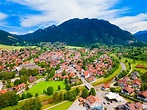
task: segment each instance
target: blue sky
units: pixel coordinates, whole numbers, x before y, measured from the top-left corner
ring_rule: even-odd
[[[129,31],[132,33],[134,33],[140,30],[147,30],[147,0],[0,0],[0,29],[3,30],[13,33],[18,34],[23,34],[32,32],[38,29],[39,28],[44,28],[53,24],[57,25],[69,19],[76,18],[95,18],[108,20],[110,22],[117,25],[121,28]]]

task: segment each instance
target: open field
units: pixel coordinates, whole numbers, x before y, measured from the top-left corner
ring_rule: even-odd
[[[65,46],[65,48],[76,49],[81,49],[83,47],[73,46]]]
[[[132,62],[132,70],[134,71],[135,70],[139,70],[139,71],[144,73],[147,72],[147,66],[147,61],[134,61],[136,62]],[[146,68],[146,69],[144,68],[136,68],[136,65],[144,65]]]
[[[43,90],[45,90],[50,86],[51,86],[55,89],[53,90],[56,91],[58,90],[58,85],[62,86],[61,87],[61,90],[65,88],[65,85],[63,81],[42,81],[38,83],[31,88],[26,92],[25,93],[29,92],[29,93],[33,94],[33,97],[37,92],[39,95],[43,94]]]
[[[120,72],[122,68],[120,64],[119,67],[119,68],[111,75],[105,78],[96,79],[98,80],[91,84],[94,86],[95,86],[99,84],[107,82],[111,80],[120,73]]]
[[[26,48],[26,46],[14,46],[4,45],[0,44],[0,49],[9,49],[7,50],[17,49]],[[29,46],[33,48],[34,47],[36,46]]]
[[[47,110],[61,110],[62,107],[62,110],[66,110],[70,107],[73,102],[72,101],[68,101],[64,103],[54,107]]]

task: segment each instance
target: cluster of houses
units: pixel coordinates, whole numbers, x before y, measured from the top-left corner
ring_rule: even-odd
[[[70,49],[55,49],[48,51],[46,51],[31,59],[31,63],[29,58],[29,60],[26,60],[31,56],[36,54],[40,51],[37,49],[30,49],[24,48],[26,49],[16,50],[11,50],[13,51],[6,50],[0,51],[0,70],[3,71],[16,71],[16,72],[19,77],[19,72],[22,68],[31,69],[37,68],[40,74],[46,70],[46,68],[42,68],[37,65],[37,64],[41,62],[45,62],[47,66],[53,67],[56,68],[58,64],[59,66],[58,70],[55,71],[55,75],[53,76],[53,80],[67,79],[71,79],[71,83],[74,84],[75,84],[78,79],[76,73],[78,72],[85,77],[85,79],[89,81],[89,82],[94,80],[98,76],[102,76],[105,72],[110,70],[113,64],[113,63],[110,57],[106,54],[102,55],[94,61],[91,63],[86,63],[86,65],[87,69],[85,70],[82,68],[83,64],[83,59],[89,58],[92,57],[97,54],[100,50],[98,49],[91,50],[85,49],[78,50]],[[36,77],[34,76],[30,76],[29,79],[30,84],[36,80]],[[65,73],[67,74],[62,74],[63,71],[67,72]],[[10,70],[10,65],[13,65],[11,69]],[[86,52],[87,54],[85,55],[81,55],[85,53]],[[15,86],[13,89],[15,88],[16,90]]]
[[[139,77],[139,73],[135,71],[131,73],[130,76],[126,76],[117,81],[119,87],[121,87],[121,93],[131,96],[134,96],[132,95],[137,94],[137,98],[142,100],[143,101],[147,101],[147,91],[140,91],[141,83],[143,82],[137,77]]]
[[[0,95],[4,94],[9,91],[13,91],[16,90],[17,92],[25,88],[26,86],[26,84],[22,83],[18,85],[17,86],[5,89],[0,90]]]
[[[31,55],[35,55],[38,51],[37,49],[23,48],[25,49],[15,50],[10,51],[12,50],[4,50],[0,51],[0,70],[3,71],[11,71],[21,64],[25,63],[25,60],[31,56]]]

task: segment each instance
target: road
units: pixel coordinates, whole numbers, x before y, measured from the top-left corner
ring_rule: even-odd
[[[63,102],[56,104],[45,109],[43,110],[49,110],[51,108],[55,107],[64,103],[68,101],[63,101]]]
[[[108,105],[106,99],[103,97],[102,96],[100,93],[101,92],[96,91],[96,95],[100,100],[103,105],[103,106],[107,108],[107,110],[115,110],[109,103]],[[86,86],[90,91],[91,88],[95,88],[90,84],[92,83],[89,83],[84,79],[85,78],[80,76],[82,75],[78,74],[80,73],[76,71],[77,75]],[[126,67],[124,63],[123,62],[120,63],[122,67],[121,73],[123,70],[126,70]],[[106,103],[104,106],[103,102],[105,102]]]
[[[0,79],[0,89],[1,91],[3,87],[3,83]]]
[[[104,106],[103,102],[107,103],[107,102],[98,91],[94,90],[96,91],[96,95],[100,100],[101,104],[103,104],[103,106],[107,108],[107,110],[115,110],[111,105],[107,104],[105,104]],[[82,75],[78,74],[80,73],[76,71],[77,75],[85,85],[86,85],[89,90],[92,88],[95,88],[93,86],[84,79],[85,78],[80,76]]]
[[[121,73],[123,70],[126,70],[126,67],[124,63],[122,62],[120,62],[120,63],[122,67]]]

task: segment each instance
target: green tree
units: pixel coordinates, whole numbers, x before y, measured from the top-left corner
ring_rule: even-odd
[[[96,94],[96,92],[94,88],[91,88],[90,91],[90,95],[91,95],[95,96]]]
[[[26,95],[26,98],[30,98],[34,96],[32,94],[28,92]]]
[[[25,74],[26,75],[21,75],[20,80],[20,81],[25,83],[26,84],[27,84],[28,78],[29,77]]]
[[[70,90],[71,89],[71,85],[67,84],[66,85],[66,90]]]
[[[87,89],[85,87],[82,91],[82,93],[81,97],[86,98],[89,96],[89,93]]]
[[[26,68],[22,68],[19,72],[20,75],[26,75],[24,74],[28,75],[28,70]]]
[[[80,92],[80,89],[78,87],[75,89],[76,94],[77,96]]]
[[[41,104],[41,103],[38,98],[33,98],[26,100],[24,104],[21,108],[21,110],[41,110],[42,105]]]
[[[16,86],[22,83],[23,82],[19,79],[16,79],[14,82],[15,87]]]
[[[26,95],[23,93],[21,96],[21,100],[26,99]]]
[[[66,71],[64,70],[63,69],[62,76],[66,75]]]
[[[147,72],[145,72],[145,73],[141,75],[141,78],[143,82],[147,82]]]
[[[59,84],[58,86],[58,90],[61,90],[61,86]]]
[[[38,97],[39,94],[37,93],[36,92],[35,97]]]
[[[52,86],[49,86],[47,89],[46,94],[48,95],[52,95],[54,91],[54,90]]]
[[[60,101],[59,94],[59,92],[54,92],[53,96],[53,100],[56,102]]]
[[[0,109],[4,108],[5,107],[16,105],[18,103],[19,97],[16,93],[12,92],[8,92],[2,95],[0,95]]]

